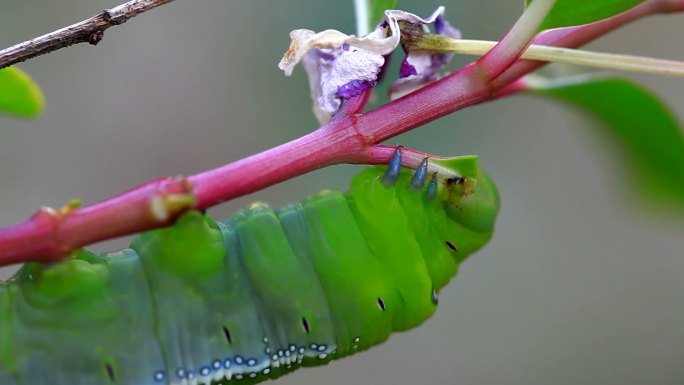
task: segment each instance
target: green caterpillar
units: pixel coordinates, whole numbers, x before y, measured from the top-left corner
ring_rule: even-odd
[[[100,256],[84,251],[56,265],[27,264],[8,282],[0,282],[0,385],[93,385],[222,384],[234,381],[253,383],[280,376],[301,366],[320,365],[386,341],[392,331],[406,330],[426,320],[436,309],[438,291],[455,275],[460,261],[489,241],[498,209],[498,195],[490,179],[476,169],[475,158],[458,158],[449,165],[454,170],[472,170],[472,176],[448,179],[435,176],[426,184],[427,162],[413,174],[400,168],[398,149],[384,177],[380,168],[368,168],[353,178],[348,194],[327,190],[275,211],[267,205],[255,202],[222,224],[194,210],[182,216],[173,227],[140,234],[127,249]]]

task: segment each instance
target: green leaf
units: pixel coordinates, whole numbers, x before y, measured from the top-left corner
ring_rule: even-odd
[[[628,191],[646,198],[653,198],[652,202],[676,203],[684,208],[684,134],[677,120],[664,104],[654,95],[640,86],[628,80],[615,78],[595,78],[583,77],[571,82],[552,81],[535,89],[541,94],[551,96],[576,106],[591,114],[602,123],[603,133],[618,143],[619,150],[626,155],[627,161],[623,170],[634,182],[633,189]]]
[[[44,98],[42,92],[38,86],[26,73],[19,69],[14,67],[0,69],[0,112],[21,117],[36,117],[42,113],[44,106]]]
[[[382,19],[384,15],[384,11],[390,9],[395,9],[396,7],[397,0],[354,0],[357,26],[357,35],[362,36],[373,30]]]
[[[546,29],[571,26],[589,23],[604,19],[625,11],[643,2],[645,0],[558,0],[542,24],[541,29]],[[525,0],[526,7],[534,0]]]

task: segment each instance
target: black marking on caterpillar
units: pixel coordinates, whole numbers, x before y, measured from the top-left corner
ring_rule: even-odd
[[[105,369],[107,373],[107,375],[109,379],[112,383],[116,381],[116,378],[114,370],[110,363],[106,363],[105,365]]]
[[[384,312],[386,309],[386,305],[383,299],[379,297],[377,300],[377,304],[380,309],[380,310]]]
[[[447,248],[451,251],[455,253],[458,252],[458,248],[456,246],[453,242],[447,240],[445,243]]]
[[[230,330],[224,325],[222,328],[225,338],[228,343],[228,344],[232,344],[232,336]]]
[[[301,323],[302,321],[302,326],[306,333],[309,334],[310,332],[310,326],[309,321],[305,318],[307,317],[302,317]]]

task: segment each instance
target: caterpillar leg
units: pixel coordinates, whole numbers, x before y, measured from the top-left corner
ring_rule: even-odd
[[[434,200],[437,194],[437,172],[433,173],[432,177],[428,185],[427,191],[426,192],[426,196],[428,200]]]
[[[401,172],[402,147],[398,146],[391,158],[387,169],[382,178],[382,182],[385,187],[390,187],[396,184]],[[414,192],[418,192],[422,190],[425,184],[428,172],[428,158],[425,158],[416,169],[410,181],[409,188]],[[433,199],[436,193],[437,186],[436,173],[432,177],[428,191],[428,199]]]
[[[410,186],[411,190],[415,192],[421,191],[424,185],[427,176],[428,164],[428,158],[425,158],[416,170],[411,179]]]
[[[391,158],[386,171],[382,178],[382,182],[385,187],[390,187],[394,185],[397,181],[399,177],[401,171],[402,147],[398,146]]]

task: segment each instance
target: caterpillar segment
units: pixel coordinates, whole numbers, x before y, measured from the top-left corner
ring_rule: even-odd
[[[415,173],[399,167],[401,152],[399,148],[386,171],[371,167],[354,176],[348,193],[328,190],[276,210],[263,203],[252,204],[222,223],[195,211],[182,215],[172,227],[140,234],[129,248],[103,255],[82,251],[61,262],[50,265],[28,263],[7,283],[0,283],[0,383],[4,385],[116,385],[175,385],[253,383],[277,377],[303,366],[319,365],[361,351],[386,340],[392,332],[413,328],[435,313],[438,292],[456,274],[460,261],[489,241],[498,207],[498,193],[485,173],[449,179],[431,172],[427,159]],[[448,165],[456,172],[473,167],[474,158],[457,158]]]

